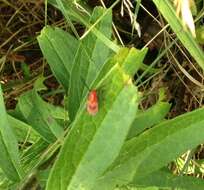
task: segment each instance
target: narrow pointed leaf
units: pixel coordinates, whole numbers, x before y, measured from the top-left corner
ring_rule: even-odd
[[[2,92],[1,87],[0,88],[0,135],[0,166],[4,173],[6,174],[7,178],[13,181],[19,181],[21,178],[23,174],[22,171],[20,164],[19,152],[18,151],[18,146],[16,138],[13,132],[10,127],[7,115],[4,104]]]

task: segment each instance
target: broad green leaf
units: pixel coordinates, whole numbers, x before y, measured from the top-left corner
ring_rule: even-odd
[[[71,73],[70,86],[68,95],[69,97],[68,107],[70,120],[73,120],[80,105],[80,103],[83,97],[83,92],[88,90],[84,83],[86,83],[89,87],[98,74],[101,68],[107,59],[107,58],[110,53],[110,49],[106,48],[104,44],[91,33],[89,33],[85,39],[81,40],[73,63],[73,67]],[[103,33],[104,33],[107,38],[111,38],[112,28],[112,23],[111,12],[103,18],[96,26],[97,29]],[[92,16],[89,23],[94,23],[104,12],[105,10],[101,8],[95,8]]]
[[[55,107],[51,106],[47,103],[41,99],[41,98],[37,93],[38,88],[42,88],[44,87],[39,84],[38,85],[40,78],[35,84],[35,86],[33,90],[25,93],[25,94],[21,96],[18,102],[17,107],[17,108],[21,113],[27,122],[31,126],[32,126],[34,130],[40,134],[47,142],[54,142],[57,138],[61,138],[63,134],[63,130],[62,126],[59,125],[56,120],[53,116],[51,110],[54,109],[55,111]]]
[[[141,110],[137,115],[132,125],[128,135],[127,139],[130,139],[136,136],[145,130],[161,122],[170,110],[170,104],[166,102],[162,102],[161,100],[157,100],[159,101],[154,105],[148,109],[144,111]]]
[[[132,186],[139,187],[157,186],[157,187],[161,188],[170,189],[174,189],[176,188],[188,190],[203,190],[204,188],[204,183],[203,179],[199,179],[195,177],[187,176],[177,176],[172,174],[171,172],[164,168],[165,169],[162,169],[152,173],[149,175],[142,178],[138,177],[133,179],[135,180],[131,182]]]
[[[50,65],[52,71],[57,79],[62,85],[65,89],[66,91],[68,90],[69,80],[73,63],[74,58],[78,47],[78,41],[72,36],[68,33],[56,27],[54,27],[46,26],[41,32],[37,39],[44,56],[47,60],[49,65]]]
[[[199,144],[203,143],[204,139],[204,127],[203,129],[204,121],[204,107],[195,111],[179,116],[174,119],[165,121],[158,125],[148,130],[139,136],[127,141],[117,159],[114,163],[98,181],[95,185],[93,189],[111,189],[118,185],[130,184],[129,183],[138,177],[144,177],[168,164],[171,161],[176,158],[187,150],[192,148]]]
[[[9,180],[15,181],[19,181],[21,178],[23,174],[23,172],[20,165],[20,161],[18,149],[18,146],[16,138],[12,130],[11,129],[8,119],[4,104],[3,97],[2,93],[1,86],[0,87],[0,134],[0,166],[3,171]]]
[[[31,126],[24,122],[9,115],[7,115],[9,123],[14,132],[16,137],[19,143],[20,142],[24,142],[26,140],[28,142],[32,143],[36,141],[39,137],[39,135],[33,130]]]
[[[156,124],[157,124],[163,120],[166,115],[169,111],[170,107],[170,104],[163,102],[159,102],[147,110],[139,112],[134,121],[132,124],[131,128],[128,135],[128,139],[132,138],[136,136],[142,132],[146,129],[151,127]]]
[[[192,56],[197,62],[202,69],[204,70],[204,54],[200,47],[198,45],[190,32],[184,29],[183,25],[181,20],[176,14],[175,8],[173,6],[171,1],[169,0],[153,0],[153,1],[157,7],[169,24],[174,32],[175,32],[179,39]]]
[[[54,190],[61,189],[59,190],[84,189],[91,189],[96,180],[113,162],[118,155],[127,135],[130,125],[134,118],[137,110],[137,97],[138,99],[136,88],[129,82],[129,77],[125,75],[119,64],[116,64],[109,72],[100,85],[108,84],[101,89],[101,93],[99,97],[99,112],[94,116],[90,115],[86,110],[85,99],[82,107],[78,113],[72,126],[72,128],[67,137],[52,171],[47,184],[47,190]]]
[[[28,92],[21,96],[18,102],[18,107],[21,112],[29,125],[42,137],[48,142],[54,142],[56,139],[56,137],[52,130],[52,129],[56,129],[57,130],[62,127],[60,127],[57,123],[56,120],[52,117],[49,111],[46,106],[46,105],[36,92],[32,91],[30,92]]]

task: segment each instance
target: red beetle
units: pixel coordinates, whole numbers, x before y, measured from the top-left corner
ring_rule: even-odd
[[[98,110],[98,99],[97,92],[96,90],[92,90],[92,92],[91,90],[88,96],[87,103],[87,111],[90,115],[94,115],[93,116],[97,114]]]

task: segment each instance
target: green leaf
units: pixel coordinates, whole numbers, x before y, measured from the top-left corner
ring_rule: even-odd
[[[79,23],[82,22],[79,19],[75,20],[76,18],[73,16],[77,14],[83,16],[81,17],[85,17],[84,19],[88,22],[90,15],[92,11],[92,9],[87,5],[86,1],[77,1],[78,4],[84,8],[87,12],[81,11],[78,10],[78,8],[74,2],[75,1],[66,1],[62,0],[61,3],[62,1],[65,11],[67,11],[67,14],[70,16],[71,20],[75,21]],[[48,3],[55,7],[59,9],[61,9],[61,8],[57,2],[57,0],[48,0]],[[88,11],[88,15],[87,13]]]
[[[81,41],[77,52],[75,58],[73,67],[71,73],[70,86],[68,96],[69,94],[69,101],[68,105],[69,115],[70,119],[73,120],[80,105],[80,103],[83,97],[84,91],[87,92],[88,89],[83,89],[87,86],[84,85],[85,82],[89,87],[93,81],[97,76],[101,68],[107,59],[110,53],[110,49],[106,48],[104,44],[91,33],[89,33],[86,38]],[[105,16],[96,26],[96,27],[100,32],[104,33],[107,38],[111,38],[112,29],[112,25],[111,12]],[[93,14],[90,20],[90,23],[94,23],[105,11],[103,8],[94,8]]]
[[[68,33],[56,27],[53,27],[47,26],[45,27],[44,27],[37,39],[44,56],[47,60],[49,65],[50,65],[52,71],[57,79],[65,89],[66,91],[68,90],[69,80],[73,63],[74,58],[78,47],[78,41],[72,36]]]
[[[21,68],[23,73],[23,76],[26,77],[24,78],[28,80],[31,76],[30,69],[28,65],[26,63],[22,62],[21,64]]]
[[[23,172],[20,165],[20,161],[18,149],[18,146],[16,138],[13,132],[10,127],[5,108],[3,98],[1,87],[0,85],[0,87],[0,134],[0,166],[1,168],[8,178],[9,179],[13,181],[19,181],[21,178],[23,174]]]
[[[196,36],[198,43],[202,44],[203,46],[204,42],[204,26],[199,26],[196,30]]]
[[[124,187],[120,187],[113,189],[116,190],[162,190],[156,187],[146,187],[144,188],[140,187],[142,188],[137,188],[130,186],[122,186]],[[167,190],[166,188],[165,190]]]
[[[0,186],[0,190],[12,190],[12,186],[17,183],[19,182],[16,182],[14,183],[8,179],[2,169],[0,167],[0,182],[1,180]]]
[[[175,9],[172,4],[169,0],[153,0],[153,1],[157,7],[169,24],[174,32],[175,32],[179,39],[192,56],[197,62],[202,69],[204,70],[204,54],[200,47],[198,45],[190,32],[184,29],[181,19],[180,20],[176,14],[176,13]]]
[[[50,174],[50,169],[45,169],[47,170],[42,170],[38,171],[37,176],[36,175],[38,182],[39,180],[39,183],[42,189],[45,189],[47,180],[48,180],[49,172]]]
[[[47,148],[49,144],[49,143],[43,140],[44,139],[40,139],[37,141],[25,151],[24,152],[21,156],[22,164],[25,172],[27,173],[31,171],[40,161],[40,159],[42,155],[45,151]]]
[[[17,137],[18,142],[24,142],[26,140],[28,142],[32,143],[36,141],[39,137],[39,136],[33,129],[32,131],[32,127],[26,123],[9,115],[7,115],[9,123],[14,132],[16,137]]]
[[[27,122],[31,126],[32,126],[34,130],[40,134],[42,138],[48,142],[54,142],[57,138],[61,138],[63,134],[63,130],[62,126],[59,125],[56,120],[52,115],[52,111],[50,110],[54,109],[55,111],[55,107],[50,105],[41,99],[41,97],[37,94],[37,90],[42,89],[45,87],[40,84],[44,81],[40,77],[36,82],[33,90],[28,92],[21,96],[19,100],[17,105],[17,109],[20,110],[21,113]]]
[[[148,50],[149,49],[145,48],[141,50],[135,49],[136,48],[132,48],[129,50],[128,48],[128,53],[124,60],[121,62],[121,66],[122,65],[125,72],[127,74],[132,77],[134,76],[137,71],[138,71],[140,67],[141,68],[143,64],[142,63],[146,54]],[[123,49],[125,49],[125,48],[121,48],[123,52]]]
[[[130,139],[136,136],[142,132],[146,129],[152,127],[152,126],[161,122],[169,111],[170,109],[170,104],[166,102],[164,102],[158,101],[157,103],[150,108],[144,111],[140,111],[137,115],[133,123],[132,124],[131,128],[128,135],[127,139]]]
[[[104,86],[99,98],[99,112],[94,116],[91,115],[86,111],[85,98],[84,103],[81,108],[76,117],[71,130],[68,135],[63,146],[49,178],[46,190],[80,189],[91,189],[95,181],[110,165],[118,155],[121,148],[126,138],[130,126],[135,116],[137,109],[137,93],[136,88],[129,82],[129,77],[125,75],[120,66],[116,64],[103,80],[99,87],[107,84],[109,85]]]
[[[17,109],[19,109],[21,113],[24,117],[27,123],[42,137],[48,142],[54,142],[56,139],[55,135],[52,133],[49,127],[50,115],[47,115],[48,114],[43,111],[46,109],[41,108],[42,104],[43,104],[45,108],[45,103],[43,103],[43,99],[42,101],[39,96],[31,91],[32,92],[28,92],[21,96],[19,100],[17,105]],[[33,100],[35,99],[35,105],[33,101]],[[37,102],[37,106],[36,108],[36,104]],[[38,97],[37,98],[37,99],[34,98]]]
[[[135,180],[131,182],[131,183],[133,187],[141,187],[156,186],[160,188],[167,188],[172,189],[176,188],[188,190],[193,190],[191,189],[199,190],[203,190],[204,188],[204,183],[203,179],[199,179],[195,177],[187,176],[178,176],[174,175],[164,168],[164,169],[159,170],[154,172],[149,175],[142,178],[138,177],[133,179]]]
[[[65,17],[68,23],[71,27],[76,36],[78,35],[71,21],[71,19],[80,23],[81,23],[86,26],[86,28],[94,34],[97,38],[98,39],[100,39],[102,43],[103,43],[107,46],[105,47],[108,48],[112,50],[117,53],[119,51],[120,47],[108,38],[94,26],[96,24],[101,21],[101,19],[111,12],[113,7],[120,1],[118,0],[117,0],[107,9],[105,9],[105,11],[92,26],[89,22],[89,15],[79,11],[78,10],[76,6],[73,2],[60,0],[48,0],[49,4],[50,3],[61,11]]]
[[[203,129],[204,121],[204,107],[195,111],[179,116],[174,119],[165,121],[158,125],[148,130],[139,136],[128,141],[126,143],[117,159],[114,163],[99,180],[95,185],[93,189],[111,189],[117,185],[129,184],[130,182],[138,177],[144,177],[168,164],[171,161],[176,158],[187,150],[192,148],[204,141],[204,127]]]
[[[104,43],[99,39],[91,32],[82,40],[83,47],[89,59],[89,64],[88,62],[89,67],[87,77],[85,72],[81,74],[83,75],[81,76],[86,76],[86,80],[87,84],[91,84],[95,78],[95,75],[97,75],[105,62],[107,61],[108,57],[112,51],[110,51],[110,49],[106,47]],[[112,31],[112,15],[111,11],[109,11],[94,28],[97,28],[100,32],[104,34],[106,38],[111,39]],[[90,19],[90,24],[94,24],[101,15],[103,15],[106,10],[104,8],[100,7],[96,7],[94,10]]]

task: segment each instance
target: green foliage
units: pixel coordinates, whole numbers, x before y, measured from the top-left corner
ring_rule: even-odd
[[[79,188],[91,189],[96,179],[101,175],[117,156],[124,142],[130,126],[135,116],[137,107],[136,102],[137,98],[136,89],[132,84],[124,84],[128,82],[121,69],[117,64],[108,74],[102,84],[109,84],[104,91],[102,96],[100,96],[101,100],[100,104],[100,111],[94,117],[86,112],[85,105],[82,106],[82,110],[77,116],[73,124],[70,132],[66,139],[58,159],[48,182],[47,189],[55,189],[60,186],[59,181],[56,177],[57,176],[65,182],[61,188],[62,189],[81,189]],[[66,158],[67,162],[63,162]],[[83,177],[85,174],[86,178]],[[77,144],[77,146],[73,145]]]
[[[93,31],[93,33],[98,39],[104,43],[107,47],[115,52],[118,52],[120,48],[119,47],[119,46],[110,40],[102,33],[96,28],[95,29],[95,25],[91,25],[91,23],[89,23],[89,19],[90,15],[89,14],[85,14],[83,11],[79,11],[73,3],[73,1],[69,1],[57,0],[48,0],[48,2],[57,8],[62,12],[70,26],[74,34],[78,37],[79,37],[71,21],[71,19],[80,23],[81,23],[86,26],[89,31]],[[112,6],[107,9],[105,9],[104,13],[98,19],[95,24],[96,24],[102,20],[100,19],[103,19],[105,15],[110,13],[112,10],[111,8],[115,6],[119,1],[120,0],[116,0],[113,4]],[[82,2],[83,4],[83,1],[77,1],[80,3]]]
[[[204,186],[203,179],[198,179],[194,177],[188,176],[180,176],[178,177],[174,175],[168,170],[166,168],[162,168],[162,169],[152,173],[145,177],[139,177],[135,178],[132,182],[132,186],[134,186],[135,183],[137,187],[138,186],[143,187],[152,186],[156,186],[163,189],[176,188],[179,186],[180,189],[192,190],[193,189],[200,190],[204,189]]]
[[[72,65],[75,57],[76,51],[77,53],[78,42],[74,37],[60,29],[51,27],[48,26],[43,29],[40,36],[38,36],[38,40],[40,45],[40,47],[51,68],[51,69],[55,76],[61,84],[65,89],[66,90],[68,90],[69,80],[71,72]]]
[[[28,65],[26,63],[22,62],[21,64],[21,68],[24,76],[26,78],[24,79],[29,79],[30,77],[30,71]]]
[[[34,168],[37,166],[40,161],[43,154],[46,150],[48,147],[49,143],[43,140],[43,139],[39,139],[34,142],[36,143],[34,143],[22,153],[21,158],[22,165],[25,172],[28,173]]]
[[[39,136],[33,129],[32,131],[32,127],[26,123],[10,115],[7,115],[9,124],[10,124],[13,129],[13,133],[14,132],[18,142],[22,142],[27,138],[28,141],[32,143],[36,141],[39,137]]]
[[[104,44],[91,33],[89,33],[84,39],[80,41],[75,58],[73,64],[74,65],[71,70],[71,79],[69,83],[69,100],[68,107],[70,119],[73,120],[80,105],[81,100],[88,89],[84,84],[85,82],[89,87],[92,81],[96,78],[101,68],[107,59],[110,53],[110,49],[106,48]],[[112,23],[111,14],[109,14],[103,18],[101,22],[96,26],[97,29],[105,34],[107,38],[111,38],[111,25]],[[96,20],[104,11],[102,8],[97,8],[93,13],[93,15],[90,20],[90,23],[94,23]]]
[[[196,31],[196,35],[198,43],[203,44],[204,44],[204,26],[199,26],[201,27],[198,27]]]
[[[159,124],[143,133],[138,137],[133,138],[125,143],[118,157],[114,163],[109,168],[101,179],[96,184],[94,189],[113,189],[117,185],[132,184],[132,182],[138,178],[144,178],[149,176],[153,172],[157,171],[182,153],[189,149],[194,148],[198,144],[203,142],[203,127],[204,119],[203,121],[204,108],[182,115],[170,120],[165,121]],[[181,184],[178,183],[177,185],[179,188]],[[192,138],[192,134],[194,134],[194,138]]]
[[[0,156],[0,166],[5,175],[11,180],[14,181],[19,181],[22,177],[23,173],[20,166],[20,159],[17,145],[17,141],[15,136],[10,126],[5,108],[3,100],[3,97],[1,87],[0,88],[0,135],[0,151],[1,149]]]
[[[20,112],[24,119],[32,126],[34,130],[40,134],[45,141],[49,142],[53,142],[58,138],[59,138],[63,135],[63,131],[62,127],[58,124],[56,120],[51,114],[52,106],[50,109],[50,105],[42,100],[38,94],[37,92],[39,87],[40,89],[45,87],[42,84],[42,80],[44,80],[40,78],[36,81],[35,85],[36,84],[33,90],[28,92],[21,96],[18,102],[17,107],[16,109]]]
[[[142,132],[146,129],[154,126],[162,121],[169,111],[170,109],[170,104],[166,102],[163,101],[162,93],[161,95],[160,93],[160,97],[157,103],[148,109],[144,111],[140,111],[137,115],[133,122],[127,138],[127,139],[131,139],[131,138],[136,136]],[[139,122],[139,126],[138,124]]]
[[[111,35],[112,15],[110,9],[95,8],[90,17],[84,19],[74,11],[74,6],[65,6],[60,0],[50,1],[61,10],[67,20],[71,18],[77,18],[89,29],[94,26],[83,39],[79,40],[57,27],[46,26],[38,37],[38,41],[42,51],[54,75],[65,90],[66,99],[64,108],[54,106],[46,102],[40,97],[39,92],[46,89],[43,84],[44,78],[39,78],[35,83],[33,89],[23,94],[18,100],[17,109],[9,114],[5,110],[2,93],[0,88],[0,145],[0,176],[1,182],[0,189],[22,189],[31,175],[36,175],[42,187],[48,190],[93,190],[138,189],[155,190],[162,188],[203,189],[204,181],[192,177],[172,175],[167,168],[169,163],[186,151],[203,142],[204,138],[204,108],[168,120],[164,120],[170,108],[170,104],[164,101],[164,90],[161,88],[159,100],[151,107],[145,111],[138,108],[142,95],[132,81],[133,76],[144,66],[143,61],[148,49],[138,50],[134,48],[121,48],[111,41]],[[89,90],[85,87],[85,83],[91,90],[95,89],[97,93],[99,110],[93,117],[86,109]],[[202,56],[198,53],[189,51],[194,55],[199,55],[198,62],[202,61]],[[17,140],[23,144],[19,152]],[[192,40],[186,33],[183,39]],[[62,123],[69,122],[67,129]],[[69,0],[68,5],[73,4]]]

